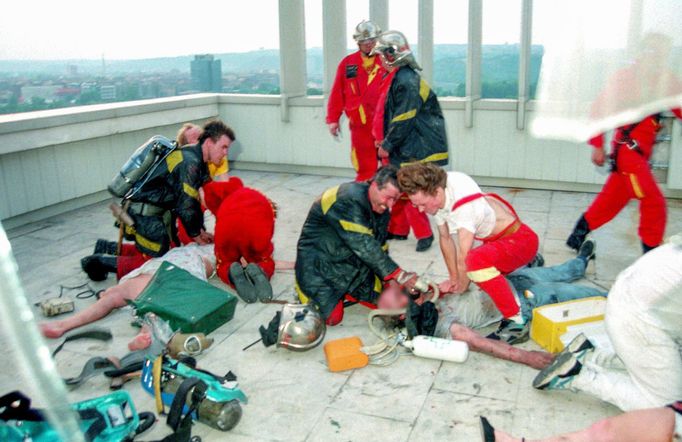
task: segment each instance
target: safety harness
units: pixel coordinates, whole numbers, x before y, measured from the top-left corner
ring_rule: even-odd
[[[639,122],[631,124],[620,129],[618,138],[614,143],[613,150],[609,156],[610,172],[618,172],[617,161],[620,149],[624,146],[644,157],[644,153],[636,140],[631,137],[631,133],[646,120],[646,118]],[[658,113],[650,116],[655,124],[660,128],[660,121],[662,114]]]

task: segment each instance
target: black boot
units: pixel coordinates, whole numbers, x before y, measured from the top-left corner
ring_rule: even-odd
[[[250,263],[245,267],[244,272],[252,283],[256,292],[258,298],[261,302],[265,302],[271,300],[273,296],[273,292],[272,287],[265,273],[260,267],[252,263]]]
[[[237,293],[242,300],[247,303],[255,303],[258,299],[258,293],[256,288],[247,275],[242,265],[238,262],[233,262],[229,268],[229,279],[232,283]]]
[[[81,260],[81,266],[84,272],[86,272],[89,278],[94,281],[102,281],[106,279],[108,273],[117,273],[117,258],[115,257],[106,256],[99,254],[95,254],[86,257]]]
[[[649,246],[643,242],[641,244],[642,246],[643,254],[645,254],[659,246]]]
[[[431,246],[433,242],[434,238],[434,236],[432,235],[426,238],[419,239],[417,243],[416,250],[418,252],[422,252],[428,250]]]
[[[109,241],[104,239],[97,239],[94,249],[93,254],[117,255],[118,247],[118,243],[113,241]]]
[[[575,226],[572,233],[568,238],[566,242],[567,246],[577,251],[578,251],[585,240],[586,237],[591,231],[583,213],[578,221]]]

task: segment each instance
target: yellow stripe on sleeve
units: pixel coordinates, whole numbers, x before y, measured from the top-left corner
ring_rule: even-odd
[[[415,117],[417,112],[416,109],[414,109],[399,115],[395,117],[391,120],[391,123],[402,121],[404,121]]]
[[[370,229],[360,224],[354,223],[349,221],[341,220],[339,222],[344,230],[352,232],[370,235],[373,235],[373,231]]]

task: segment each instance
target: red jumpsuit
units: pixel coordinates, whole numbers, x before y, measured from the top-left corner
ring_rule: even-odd
[[[656,247],[662,242],[666,223],[666,201],[652,173],[648,163],[660,126],[655,116],[649,116],[633,126],[624,126],[616,129],[612,142],[612,155],[616,154],[615,170],[610,173],[602,189],[585,213],[584,216],[590,230],[595,230],[615,217],[632,198],[640,200],[640,222],[638,233],[642,243],[649,247]],[[604,148],[604,134],[600,134],[589,141],[594,148]],[[671,111],[682,120],[682,112],[677,108]],[[630,139],[636,141],[637,149],[629,149]]]
[[[341,114],[344,110],[349,120],[351,143],[351,162],[357,173],[355,181],[364,181],[370,179],[377,170],[377,151],[371,128],[378,99],[381,80],[385,72],[378,56],[368,57],[358,51],[342,59],[338,67],[334,83],[329,97],[326,120],[327,124],[338,123]]]
[[[208,183],[204,187],[204,191],[206,206],[216,215],[215,238],[215,253],[217,260],[217,273],[223,282],[232,286],[228,276],[230,264],[237,262],[243,257],[247,262],[257,264],[270,280],[276,267],[273,258],[274,246],[272,242],[275,222],[275,213],[271,202],[261,193],[255,190],[244,186],[240,178],[232,177],[229,181]]]

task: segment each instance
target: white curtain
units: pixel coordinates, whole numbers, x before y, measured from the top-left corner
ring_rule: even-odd
[[[553,6],[550,13],[533,20],[550,20],[553,31],[551,40],[544,42],[545,53],[542,63],[535,110],[530,130],[537,137],[560,139],[583,142],[596,135],[626,124],[637,122],[646,116],[682,106],[682,0],[586,0],[558,1],[552,0]]]

